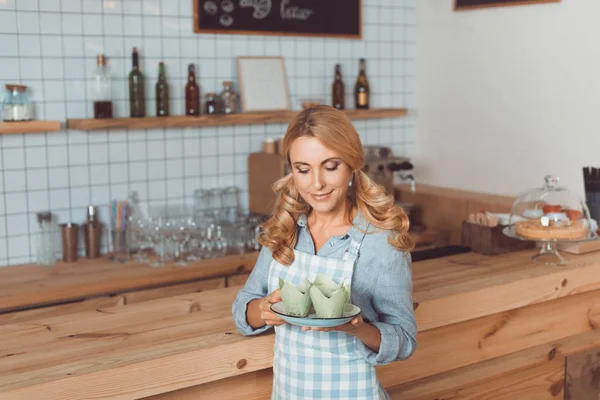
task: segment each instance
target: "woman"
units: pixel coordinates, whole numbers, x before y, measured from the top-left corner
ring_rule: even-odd
[[[375,366],[409,358],[416,348],[416,325],[412,305],[412,289],[409,251],[414,245],[408,233],[408,218],[384,192],[383,188],[373,183],[361,170],[363,163],[362,145],[358,134],[344,113],[328,106],[319,106],[302,112],[290,124],[283,141],[283,153],[292,167],[292,172],[274,184],[277,199],[272,216],[263,226],[261,241],[263,248],[246,284],[238,294],[233,306],[233,313],[237,328],[243,335],[254,335],[275,327],[273,399],[388,399],[387,395],[377,380]],[[281,301],[278,288],[279,277],[295,285],[303,279],[313,280],[317,272],[325,273],[334,279],[349,278],[351,283],[351,303],[361,308],[362,314],[344,325],[329,329],[300,327],[286,323],[270,310],[271,304]]]

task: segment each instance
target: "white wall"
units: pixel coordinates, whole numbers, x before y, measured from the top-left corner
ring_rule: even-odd
[[[457,12],[453,11],[454,0],[419,0],[417,4],[417,74],[416,85],[418,118],[414,152],[420,181],[436,185],[510,195],[541,185],[545,174],[559,174],[562,184],[583,195],[582,166],[591,165],[600,166],[600,39],[600,0],[566,0],[562,2],[529,6],[505,7]]]

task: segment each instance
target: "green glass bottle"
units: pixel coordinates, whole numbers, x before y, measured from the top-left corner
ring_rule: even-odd
[[[139,68],[139,59],[137,50],[134,46],[132,54],[132,60],[133,68],[129,75],[129,90],[130,112],[130,117],[145,117],[146,114],[145,109],[145,94],[144,77]]]
[[[156,116],[160,117],[165,116],[169,116],[169,89],[166,77],[165,68],[164,62],[159,62],[159,73],[158,80],[155,87],[156,91]]]

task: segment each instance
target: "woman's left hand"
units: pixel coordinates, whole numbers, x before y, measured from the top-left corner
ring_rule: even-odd
[[[325,331],[323,332],[332,331],[345,331],[351,334],[355,333],[354,331],[358,330],[368,324],[366,324],[363,319],[360,315],[351,320],[351,321],[345,324],[333,327],[324,328],[322,327],[302,327],[301,329],[304,331],[312,330],[315,331]]]

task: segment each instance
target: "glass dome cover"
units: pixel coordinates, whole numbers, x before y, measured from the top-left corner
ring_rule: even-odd
[[[545,179],[545,185],[528,191],[517,197],[513,203],[510,218],[510,224],[515,235],[525,239],[543,241],[569,241],[584,240],[597,237],[594,229],[590,229],[592,225],[589,211],[584,201],[575,193],[558,185],[559,177],[548,175]]]

